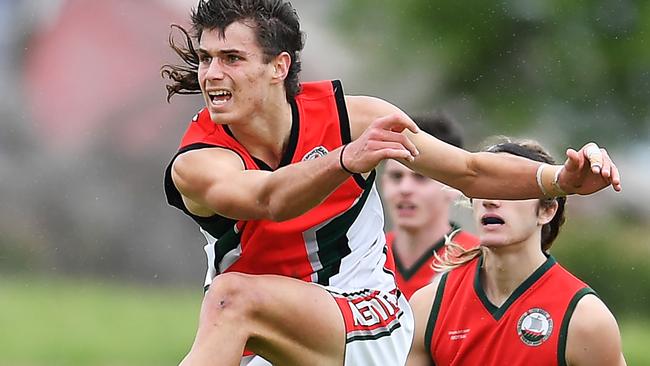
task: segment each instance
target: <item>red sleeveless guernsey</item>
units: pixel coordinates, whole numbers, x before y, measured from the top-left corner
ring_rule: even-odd
[[[366,179],[356,174],[339,186],[323,203],[297,218],[282,222],[274,222],[267,220],[234,220],[216,215],[206,218],[195,216],[188,211],[171,179],[171,166],[177,156],[190,150],[209,148],[228,149],[238,154],[248,170],[272,170],[267,164],[251,155],[234,137],[227,125],[212,122],[208,110],[203,109],[192,120],[183,138],[178,152],[167,168],[165,176],[165,190],[169,204],[180,209],[198,223],[208,242],[205,248],[208,259],[208,272],[206,276],[206,290],[216,274],[233,271],[254,274],[277,274],[347,290],[365,289],[390,290],[395,288],[393,274],[384,269],[386,250],[383,229],[383,212],[374,183],[375,171]],[[350,128],[343,90],[340,81],[322,81],[302,84],[300,93],[290,103],[292,110],[292,125],[289,144],[279,166],[320,157],[350,141]]]
[[[557,264],[553,257],[549,256],[546,262],[542,265],[517,288],[501,307],[497,307],[490,302],[484,292],[480,282],[479,271],[483,258],[478,258],[443,275],[439,284],[425,332],[425,344],[436,366],[451,365],[472,365],[491,366],[520,365],[533,366],[566,365],[565,356],[568,325],[578,301],[587,294],[594,293],[587,285]]]
[[[423,254],[412,267],[407,267],[403,264],[398,255],[393,249],[395,238],[394,232],[387,232],[386,239],[388,248],[389,266],[395,274],[397,285],[401,292],[409,299],[415,291],[429,284],[437,273],[432,266],[435,262],[434,252],[441,256],[445,250],[445,237],[441,238],[431,246],[430,250]],[[454,243],[459,245],[466,249],[470,249],[480,244],[478,238],[470,233],[460,230],[456,224],[451,223],[452,228],[447,235],[452,235],[451,239]]]

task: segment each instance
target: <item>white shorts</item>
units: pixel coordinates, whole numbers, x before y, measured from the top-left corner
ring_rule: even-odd
[[[250,356],[245,356],[241,359],[240,366],[271,366],[273,365],[261,357],[256,355],[252,355]]]
[[[413,314],[406,298],[396,290],[385,292],[373,290],[366,290],[350,293],[346,293],[334,288],[321,286],[331,293],[338,305],[344,318],[346,330],[345,366],[401,366],[405,364],[412,342],[414,327]],[[258,356],[248,356],[243,358],[240,366],[272,366],[269,362]]]

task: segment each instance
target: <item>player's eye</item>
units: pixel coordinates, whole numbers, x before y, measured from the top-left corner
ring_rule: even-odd
[[[210,64],[212,61],[212,57],[208,55],[202,54],[200,54],[199,57],[199,62],[202,64]]]
[[[400,172],[389,172],[388,175],[389,179],[394,182],[399,182],[403,178],[403,174]]]
[[[419,183],[424,182],[426,182],[429,178],[423,175],[417,173],[413,173],[413,177],[415,181]]]
[[[240,56],[236,55],[227,55],[226,58],[227,62],[230,63],[234,63],[239,61],[243,59]]]

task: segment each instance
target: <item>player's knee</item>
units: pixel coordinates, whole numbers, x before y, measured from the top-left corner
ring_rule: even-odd
[[[255,308],[256,299],[254,285],[255,282],[251,276],[238,273],[226,273],[216,276],[204,298],[204,308],[208,317],[217,316],[223,319],[223,317],[230,317],[237,321],[241,321],[251,316]]]

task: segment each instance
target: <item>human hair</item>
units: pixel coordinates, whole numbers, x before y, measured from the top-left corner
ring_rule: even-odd
[[[304,35],[300,28],[300,24],[297,13],[289,2],[282,0],[200,0],[198,4],[191,12],[192,33],[181,26],[174,24],[169,36],[169,45],[184,63],[180,65],[165,64],[161,69],[161,77],[169,79],[170,83],[166,85],[168,102],[174,94],[197,94],[201,93],[198,78],[199,57],[194,46],[193,40],[200,42],[204,30],[218,30],[223,36],[227,27],[231,24],[239,21],[244,22],[255,30],[256,39],[264,54],[264,62],[268,63],[276,56],[283,52],[290,54],[291,62],[284,84],[287,101],[291,101],[299,91],[299,73],[301,69],[300,53],[304,46]],[[177,44],[173,37],[175,29],[180,31],[183,37],[183,44]]]
[[[415,114],[411,117],[420,129],[442,141],[460,148],[463,148],[463,131],[460,125],[446,113],[441,111],[436,111],[434,112]]]
[[[554,159],[550,155],[538,142],[531,140],[527,140],[513,141],[504,137],[505,141],[487,147],[482,151],[496,153],[507,153],[540,162],[550,164],[555,164]],[[541,240],[540,244],[541,250],[545,253],[549,251],[558,235],[561,227],[565,221],[565,209],[566,197],[557,197],[540,199],[538,208],[549,208],[557,202],[557,209],[552,219],[541,227]],[[467,250],[456,244],[451,240],[446,238],[446,250],[442,256],[435,255],[438,263],[434,264],[434,268],[439,271],[443,271],[455,268],[474,259],[478,256],[482,255],[484,248],[480,246]]]

